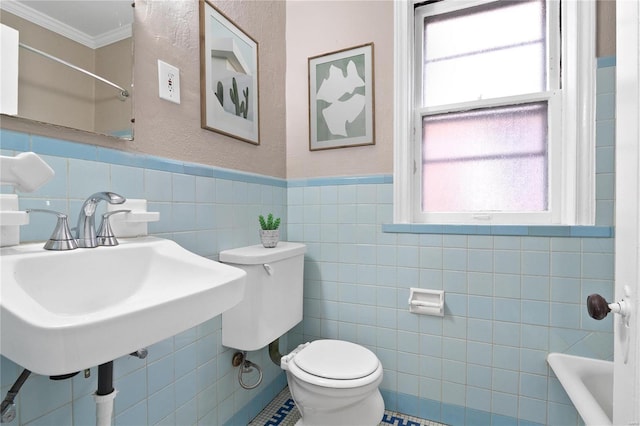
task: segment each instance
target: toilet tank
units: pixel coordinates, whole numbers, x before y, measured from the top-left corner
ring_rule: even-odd
[[[265,248],[261,245],[257,245],[222,251],[219,256],[220,261],[245,270],[247,274],[244,298],[240,303],[222,314],[222,345],[244,351],[251,351],[261,349],[287,332],[302,320],[303,302],[303,278],[304,256],[306,249],[304,244],[280,241],[275,248]]]

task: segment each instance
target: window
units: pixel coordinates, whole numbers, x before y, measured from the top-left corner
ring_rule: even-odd
[[[594,224],[594,117],[593,108],[595,62],[594,47],[593,2],[561,2],[553,0],[485,1],[442,0],[423,4],[396,1],[396,92],[395,125],[394,220],[399,223],[538,224]]]

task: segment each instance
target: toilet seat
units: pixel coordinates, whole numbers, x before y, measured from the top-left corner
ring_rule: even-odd
[[[342,380],[350,380],[362,378],[370,375],[377,369],[379,362],[376,356],[369,349],[350,342],[338,340],[318,340],[312,342],[302,350],[293,358],[293,362],[302,370],[312,375],[327,379]]]
[[[364,347],[348,342],[337,340],[321,340],[300,345],[289,354],[282,357],[280,366],[302,382],[326,388],[343,389],[354,389],[371,385],[382,380],[383,368],[375,354]],[[355,373],[346,371],[346,366],[340,366],[344,362],[340,355],[347,352],[350,366],[356,365]],[[299,364],[298,357],[313,346],[317,347],[309,352],[309,356],[302,356],[302,366],[318,374],[314,374],[303,369]],[[348,379],[322,377],[327,376],[358,377]],[[322,357],[334,359],[331,364],[328,359],[321,359]],[[362,377],[363,371],[371,371]],[[315,360],[319,360],[317,366],[314,367]],[[324,342],[316,345],[315,342]],[[367,366],[362,369],[362,365]],[[341,368],[345,370],[341,372]]]

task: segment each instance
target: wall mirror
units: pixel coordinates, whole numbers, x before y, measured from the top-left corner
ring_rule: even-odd
[[[55,0],[3,0],[0,4],[0,22],[19,31],[18,108],[17,117],[125,139],[133,139],[133,39],[132,35],[134,18],[133,0],[90,0],[85,1]]]

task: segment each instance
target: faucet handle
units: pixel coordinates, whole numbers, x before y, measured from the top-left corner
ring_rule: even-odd
[[[100,201],[106,201],[111,204],[122,204],[127,200],[118,194],[111,192],[97,192],[86,199],[82,205],[78,219],[78,224],[76,232],[76,237],[78,246],[84,248],[93,248],[98,246],[95,225],[95,215],[96,209]]]
[[[116,246],[119,244],[114,234],[109,220],[110,216],[120,213],[129,213],[132,211],[125,209],[123,210],[117,210],[108,212],[103,214],[101,223],[97,232],[97,237],[98,245],[103,246]]]
[[[45,250],[72,250],[77,248],[77,243],[69,228],[67,215],[63,213],[51,210],[43,209],[29,209],[25,211],[28,213],[36,212],[41,213],[47,213],[56,215],[58,219],[54,230],[51,236],[44,246]]]

